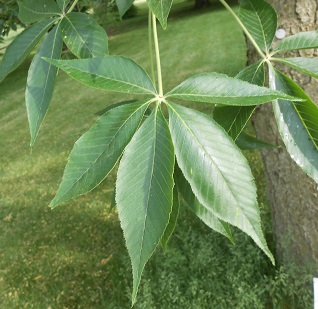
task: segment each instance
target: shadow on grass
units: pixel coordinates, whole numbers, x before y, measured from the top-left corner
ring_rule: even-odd
[[[171,9],[168,20],[168,28],[169,26],[169,21],[179,19],[188,18],[200,15],[208,14],[212,11],[224,10],[224,6],[218,2],[210,3],[212,4],[208,7],[197,9],[194,6],[194,1],[186,1],[174,4]],[[109,37],[124,33],[127,33],[134,30],[143,28],[147,25],[148,21],[148,9],[144,7],[137,9],[137,16],[132,17],[126,20],[116,23],[113,25],[109,25],[106,29]],[[230,0],[227,4],[237,4],[237,0]],[[130,27],[133,22],[134,27]]]

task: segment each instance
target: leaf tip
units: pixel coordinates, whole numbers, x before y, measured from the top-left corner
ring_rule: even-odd
[[[134,291],[132,295],[131,306],[132,309],[136,303],[137,297],[137,291]]]
[[[57,198],[52,198],[54,199],[50,202],[49,207],[51,210],[52,210],[58,206],[59,204],[60,203],[55,201],[56,199]]]
[[[32,152],[32,150],[34,146],[36,138],[32,136],[31,137],[29,145],[31,149],[31,154]]]
[[[232,235],[231,234],[228,238],[232,245],[235,246],[236,246],[236,244],[234,240]]]
[[[167,252],[167,243],[163,243],[161,244],[164,254],[168,253]]]
[[[163,21],[161,24],[163,29],[166,30],[167,28],[167,20]]]

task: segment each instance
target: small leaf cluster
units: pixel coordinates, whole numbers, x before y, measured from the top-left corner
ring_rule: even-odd
[[[31,145],[33,145],[51,100],[58,69],[62,69],[71,77],[87,86],[102,90],[133,94],[137,99],[111,106],[75,144],[68,161],[58,192],[50,204],[52,208],[70,199],[89,192],[101,183],[118,163],[119,164],[114,194],[120,220],[133,269],[133,303],[135,302],[142,273],[147,262],[159,244],[165,249],[176,225],[180,206],[179,197],[183,198],[192,212],[211,228],[224,235],[232,242],[231,225],[236,226],[252,238],[274,264],[274,259],[268,248],[262,232],[254,180],[249,166],[237,144],[243,148],[274,147],[245,134],[243,130],[257,105],[272,101],[279,128],[288,151],[305,172],[318,182],[317,133],[318,108],[298,85],[273,67],[272,62],[283,62],[309,75],[317,77],[318,68],[316,59],[296,58],[276,58],[277,53],[292,50],[318,47],[318,32],[300,33],[285,39],[272,51],[271,46],[277,26],[277,12],[264,0],[241,0],[238,16],[224,2],[220,0],[233,14],[262,57],[259,61],[243,70],[234,78],[214,72],[191,76],[164,94],[162,86],[159,49],[156,32],[156,18],[165,29],[172,0],[147,1],[153,28],[158,76],[158,88],[143,68],[129,58],[109,54],[107,34],[92,17],[83,13],[71,12],[77,1],[70,4],[70,0],[19,1],[20,12],[19,17],[23,23],[33,23],[15,39],[7,49],[0,67],[0,81],[16,68],[40,41],[44,37],[34,57],[29,70],[26,89],[26,102],[31,134]],[[182,100],[217,105],[213,118],[181,105],[177,100]],[[60,60],[63,44],[76,56],[76,60]],[[124,14],[134,1],[116,1],[120,12]],[[270,88],[265,87],[265,65],[269,66]]]
[[[20,34],[16,38],[8,47],[2,61],[0,68],[0,81],[2,81],[7,75],[18,67],[39,42],[43,39],[32,61],[28,74],[26,89],[26,103],[31,136],[31,145],[33,145],[41,125],[49,107],[52,97],[58,69],[44,60],[43,57],[60,60],[63,46],[63,42],[78,58],[106,55],[108,52],[107,35],[103,28],[100,27],[97,22],[88,15],[83,13],[75,13],[66,11],[70,0],[60,0],[56,2],[52,0],[36,1],[29,1],[18,1],[19,7],[19,19],[25,24],[32,23],[33,24]]]
[[[318,66],[318,59],[302,57],[286,57],[285,54],[291,51],[318,48],[318,31],[301,32],[282,39],[277,46],[273,47],[273,43],[277,26],[277,13],[272,6],[263,0],[241,0],[237,18],[246,35],[259,53],[261,60],[251,64],[235,77],[257,85],[263,86],[267,81],[265,72],[267,65],[269,87],[287,94],[302,99],[298,101],[292,101],[278,98],[273,101],[273,108],[280,135],[291,157],[303,170],[308,176],[318,183],[318,150],[317,146],[318,132],[318,107],[299,85],[275,67],[275,63],[282,63],[312,77],[317,78]],[[242,130],[254,111],[254,107],[226,107],[220,106],[215,109],[214,114],[215,119],[223,126],[234,140],[239,141],[246,136]]]
[[[4,3],[0,2],[0,43],[4,38],[2,37],[8,36],[8,35],[11,29],[12,30],[16,31],[18,25],[23,26],[24,26],[22,22],[18,19],[18,7],[16,2],[14,1],[7,1]]]

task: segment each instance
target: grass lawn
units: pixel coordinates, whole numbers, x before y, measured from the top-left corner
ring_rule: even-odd
[[[0,87],[0,308],[129,308],[132,279],[130,264],[116,212],[108,212],[116,174],[111,174],[99,187],[88,194],[52,210],[47,207],[58,187],[68,155],[75,141],[94,123],[101,111],[111,104],[133,98],[127,95],[102,92],[87,88],[60,72],[51,107],[33,149],[29,148],[29,133],[24,98],[25,85],[30,58],[18,70],[9,75]],[[296,294],[307,281],[296,282],[292,289],[285,286],[289,275],[280,268],[275,269],[252,241],[239,232],[235,232],[236,246],[232,246],[221,236],[208,229],[186,211],[182,210],[176,231],[165,255],[159,247],[145,271],[136,308],[263,308],[284,302],[286,298],[294,299]],[[209,11],[192,11],[192,2],[177,3],[172,11],[167,30],[159,32],[164,82],[164,89],[168,90],[189,76],[199,72],[216,71],[233,76],[244,67],[246,60],[245,41],[235,22],[226,11],[219,6],[213,6]],[[131,57],[148,70],[147,15],[141,3],[138,16],[109,28],[110,53]],[[249,159],[253,164],[253,171],[261,189],[259,197],[267,233],[270,239],[270,221],[265,205],[263,177],[257,154],[249,155]],[[193,107],[211,113],[209,105],[193,103]],[[308,304],[310,292],[301,296],[302,304]]]

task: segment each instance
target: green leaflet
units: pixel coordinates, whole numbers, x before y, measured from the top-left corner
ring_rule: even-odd
[[[256,106],[217,106],[213,112],[213,117],[216,122],[224,128],[231,138],[235,141],[241,133],[251,116]]]
[[[108,40],[107,35],[103,28],[97,23],[95,19],[86,14],[82,13],[75,12],[67,14],[62,20],[61,23],[61,29],[64,42],[74,55],[75,54],[78,58],[89,58],[94,57],[103,56],[108,54]]]
[[[31,136],[31,140],[30,145],[32,146],[34,143],[42,122],[45,116],[50,104],[53,92],[58,69],[54,66],[43,60],[42,57],[46,57],[54,59],[59,59],[61,55],[63,43],[58,24],[46,37],[40,47],[33,60],[29,69],[25,97]]]
[[[242,132],[235,141],[238,147],[242,150],[250,150],[255,149],[270,148],[268,149],[278,148],[278,146],[270,144],[264,141],[258,139],[245,133],[246,132]]]
[[[176,186],[174,186],[173,193],[173,199],[172,208],[168,225],[167,226],[162,237],[161,238],[161,244],[165,252],[167,249],[168,243],[175,229],[179,213],[180,203],[179,204],[178,190]]]
[[[231,231],[230,225],[216,217],[211,210],[203,206],[198,200],[193,193],[190,185],[183,175],[182,172],[178,166],[176,166],[175,173],[175,179],[178,190],[181,194],[188,207],[196,214],[199,219],[212,229],[228,238],[232,243],[234,243]]]
[[[172,4],[173,0],[147,0],[147,3],[152,12],[154,13],[157,18],[164,29],[167,27],[167,20]]]
[[[189,78],[173,89],[165,96],[192,101],[211,103],[215,103],[227,105],[246,106],[261,104],[278,98],[287,99],[293,101],[299,99],[274,90],[269,89],[265,87],[260,87],[238,79],[229,77],[223,74],[215,73],[206,73],[193,76]]]
[[[70,2],[70,0],[57,0],[57,3],[59,7],[62,11],[63,12],[65,12],[65,10],[67,6]]]
[[[52,16],[61,14],[61,11],[57,3],[52,0],[25,0],[23,1],[17,1],[19,5],[19,19],[24,23],[31,23],[44,19],[48,18]]]
[[[110,110],[98,119],[91,129],[86,132],[75,144],[66,166],[61,184],[56,195],[50,204],[51,207],[55,207],[61,203],[75,197],[86,193],[90,191],[100,184],[103,179],[105,179],[120,157],[124,149],[134,134],[138,127],[149,104],[147,101],[138,101],[138,102],[121,105]]]
[[[236,140],[246,125],[253,113],[255,106],[227,106],[217,105],[213,111],[213,118],[224,128],[234,141]],[[236,75],[235,78],[243,80],[259,86],[263,86],[265,81],[265,76],[264,63],[261,61],[259,61],[245,68]]]
[[[131,59],[119,56],[105,56],[103,57],[98,57],[86,59],[74,60],[55,60],[44,58],[48,62],[55,65],[65,71],[70,76],[86,85],[98,89],[125,93],[144,94],[156,94],[155,88],[151,80],[143,68],[142,68]]]
[[[235,77],[235,78],[260,86],[264,86],[265,80],[265,72],[264,63],[261,59],[255,63],[248,66],[238,73]]]
[[[135,0],[116,0],[116,3],[120,17],[124,17],[123,16],[132,5],[134,1]]]
[[[280,134],[288,152],[293,160],[304,170],[304,172],[318,183],[318,170],[317,131],[318,108],[298,85],[280,72],[270,70],[270,86],[280,90],[301,97],[306,100],[298,104],[294,104],[290,102],[278,100],[273,102],[274,113]]]
[[[318,59],[316,58],[312,58],[297,57],[293,58],[275,58],[275,61],[281,62],[286,64],[298,70],[303,73],[313,77],[318,78]]]
[[[32,50],[35,46],[45,34],[55,21],[56,20],[50,19],[52,20],[44,20],[37,23],[28,28],[18,35],[7,48],[0,65],[0,82],[10,73],[18,67]]]
[[[283,90],[289,93],[297,94],[297,95],[305,100],[301,102],[294,102],[293,104],[299,116],[311,139],[318,150],[318,107],[302,89],[300,86],[299,86],[292,80],[282,73],[276,70],[276,75],[279,80],[280,84],[284,87]]]
[[[168,126],[160,109],[157,107],[142,125],[126,148],[120,163],[117,177],[116,188],[116,199],[119,217],[131,260],[133,272],[133,286],[132,303],[135,302],[141,275],[145,265],[157,246],[168,224],[172,208],[173,192],[174,151]]]
[[[316,48],[318,47],[318,31],[310,31],[306,32],[301,32],[291,36],[289,36],[283,39],[274,50],[274,54],[278,52],[283,52],[293,50],[309,49]]]
[[[238,227],[252,238],[255,242],[271,260],[274,264],[274,259],[266,244],[261,227],[254,180],[248,164],[245,158],[231,139],[219,125],[205,115],[181,106],[169,103],[169,125],[172,137],[178,164],[186,179],[190,184],[193,192],[201,204],[220,219],[233,225]]]
[[[261,0],[240,0],[240,6],[238,16],[259,47],[265,52],[269,51],[271,44],[274,38],[277,26],[277,14],[274,8],[270,4],[265,1]]]

